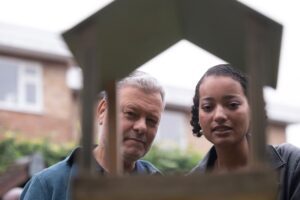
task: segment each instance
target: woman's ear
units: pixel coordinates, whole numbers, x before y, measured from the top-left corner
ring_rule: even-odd
[[[100,100],[97,106],[97,116],[98,124],[101,125],[103,124],[105,117],[105,115],[107,107],[107,103],[105,99],[101,99],[103,100]]]

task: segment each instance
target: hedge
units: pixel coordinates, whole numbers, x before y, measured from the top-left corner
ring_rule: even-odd
[[[8,137],[0,141],[0,173],[4,171],[11,164],[17,159],[26,156],[30,155],[36,152],[40,152],[43,156],[47,167],[61,160],[68,155],[73,148],[74,148],[75,144],[61,145],[55,144],[46,140],[48,139],[29,141],[19,141],[12,137]],[[194,151],[181,151],[176,148],[174,148],[167,150],[159,148],[159,146],[153,146],[150,151],[143,159],[149,161],[153,164],[165,174],[169,175],[178,174],[184,174],[191,170],[199,161],[201,159],[201,155]]]

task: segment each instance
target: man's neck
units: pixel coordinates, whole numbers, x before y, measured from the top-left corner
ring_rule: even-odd
[[[123,168],[124,166],[124,171],[125,173],[129,173],[132,172],[135,168],[135,162],[127,162],[129,161],[125,162],[123,159],[123,165],[124,163]]]
[[[104,146],[98,145],[93,151],[93,155],[96,161],[106,172],[110,173],[111,171],[109,164],[110,159],[108,154],[107,151]],[[125,158],[123,161],[124,173],[129,173],[133,171],[135,167],[135,162],[128,161],[127,162]]]

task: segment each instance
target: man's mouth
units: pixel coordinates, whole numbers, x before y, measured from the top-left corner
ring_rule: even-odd
[[[128,137],[123,139],[125,140],[123,141],[131,140],[141,143],[145,145],[146,143],[147,142],[143,140],[138,138]]]

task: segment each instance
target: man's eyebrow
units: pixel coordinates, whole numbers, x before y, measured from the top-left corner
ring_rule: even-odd
[[[149,117],[159,119],[159,114],[155,115],[157,114],[152,114],[152,113],[148,115]]]

